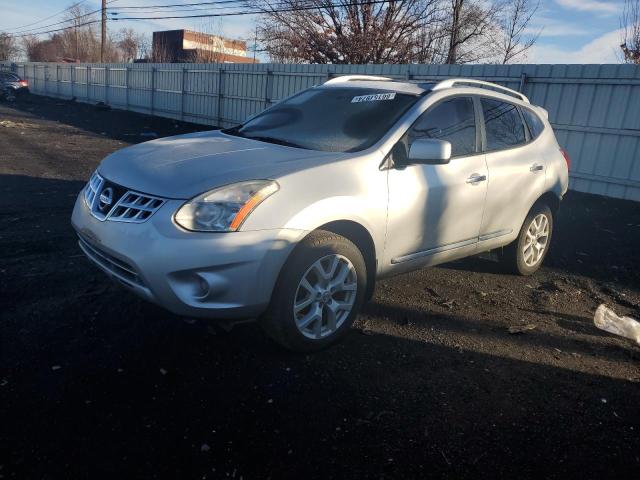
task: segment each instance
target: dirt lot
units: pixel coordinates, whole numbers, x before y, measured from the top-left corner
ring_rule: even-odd
[[[291,355],[270,344],[255,324],[240,325],[227,334],[204,321],[183,320],[139,299],[109,281],[82,256],[69,223],[74,198],[102,157],[125,144],[198,128],[158,119],[32,96],[31,101],[0,111],[0,479],[160,478],[376,478],[476,477],[500,478],[640,478],[640,348],[596,330],[592,323],[594,309],[602,302],[640,318],[640,209],[638,204],[572,193],[563,202],[547,266],[531,279],[500,274],[493,261],[477,258],[401,276],[378,284],[375,296],[344,343],[316,355]],[[509,334],[509,327],[531,324],[536,328],[521,334]]]

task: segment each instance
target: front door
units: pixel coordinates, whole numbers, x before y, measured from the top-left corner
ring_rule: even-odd
[[[414,124],[394,148],[391,155],[397,160],[408,152],[412,142],[418,138],[435,138],[449,141],[452,145],[452,158],[447,165],[413,165],[391,168],[388,172],[389,200],[385,258],[386,264],[414,266],[418,264],[431,264],[471,254],[475,251],[483,214],[488,175],[485,157],[480,148],[480,138],[473,98],[459,95],[440,102],[429,108]]]

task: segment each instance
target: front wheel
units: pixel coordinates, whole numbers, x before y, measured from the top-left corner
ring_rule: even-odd
[[[532,207],[521,228],[518,238],[508,246],[504,247],[501,260],[505,267],[510,271],[514,273],[526,276],[535,273],[540,267],[549,250],[553,227],[553,215],[549,207],[543,203],[538,203]]]
[[[11,88],[7,88],[6,90],[5,88],[4,96],[5,100],[9,103],[13,103],[17,100],[17,96],[15,91]]]
[[[334,233],[320,230],[311,233],[298,245],[282,269],[273,294],[270,306],[261,320],[261,324],[268,336],[287,349],[298,351],[315,351],[335,343],[348,331],[362,305],[365,293],[367,275],[365,262],[361,252],[350,240]]]

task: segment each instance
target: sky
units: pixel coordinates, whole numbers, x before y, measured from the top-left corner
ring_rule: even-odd
[[[539,9],[530,26],[530,32],[541,32],[537,43],[529,52],[526,63],[618,63],[618,52],[621,41],[620,20],[624,0],[541,0]],[[230,38],[249,40],[250,45],[254,36],[256,16],[223,17],[215,19],[179,19],[127,21],[109,21],[108,28],[113,31],[126,26],[149,33],[155,30],[178,29],[184,28],[220,34]],[[0,0],[0,31],[16,32],[19,28],[55,14],[79,0]],[[117,12],[117,6],[125,6],[192,3],[197,0],[111,0],[111,7]],[[31,29],[60,21],[60,15],[22,29]],[[87,0],[83,3],[91,8],[99,8],[100,0]],[[132,11],[122,10],[119,15]]]

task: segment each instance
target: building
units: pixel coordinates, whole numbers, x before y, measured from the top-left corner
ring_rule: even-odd
[[[153,31],[153,60],[163,63],[198,62],[207,63],[211,62],[224,63],[259,63],[247,55],[246,41],[232,40],[216,35],[186,30]]]

